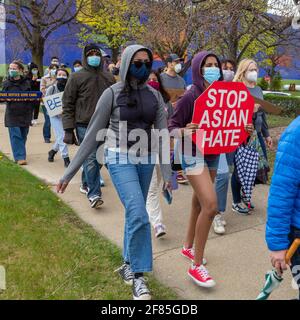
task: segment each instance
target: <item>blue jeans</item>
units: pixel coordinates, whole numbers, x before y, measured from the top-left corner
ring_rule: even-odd
[[[267,151],[266,145],[264,139],[264,138],[261,132],[257,133],[257,134],[262,150],[264,155],[266,159],[267,160],[268,160]]]
[[[43,127],[43,134],[44,140],[45,140],[49,139],[50,141],[51,135],[51,127],[50,118],[47,111],[46,107],[43,105],[42,104],[42,108],[44,116],[45,121]]]
[[[96,196],[100,196],[102,195],[100,182],[100,169],[101,167],[98,162],[96,158],[96,154],[97,150],[96,148],[88,157],[84,162],[83,165],[83,173],[82,177],[84,177],[89,190],[87,196],[90,199]],[[81,144],[83,140],[86,133],[87,128],[85,127],[77,127],[76,130],[78,140],[80,144]]]
[[[9,131],[10,141],[14,159],[16,161],[22,160],[26,160],[26,146],[27,136],[29,131],[29,127],[9,127],[8,129]]]
[[[60,151],[61,155],[63,159],[68,157],[69,156],[68,152],[68,148],[66,144],[63,141],[64,137],[64,133],[62,121],[62,117],[59,115],[57,116],[51,117],[50,120],[52,126],[55,134],[55,140],[56,138],[54,145],[52,146],[52,150],[57,151],[55,152]]]
[[[300,248],[299,246],[294,255],[291,259],[291,261],[292,267],[291,265],[292,274],[296,283],[297,283],[299,291],[299,301],[300,299]],[[291,227],[291,231],[289,235],[290,245],[291,245],[296,238],[300,238],[300,229],[294,228],[296,227]]]
[[[133,156],[129,156],[125,153],[119,153],[111,151],[106,151],[106,161],[112,181],[118,193],[120,199],[125,209],[125,219],[123,251],[124,262],[129,262],[133,273],[152,272],[152,254],[151,231],[149,217],[146,208],[146,202],[149,188],[153,173],[154,165],[149,162],[148,164],[140,163],[139,158]],[[150,156],[146,158],[152,158]]]
[[[228,188],[229,182],[229,180],[230,172],[226,173],[217,174],[215,182],[215,188],[217,196],[218,206],[218,211],[222,213],[223,213],[226,211],[227,199]]]

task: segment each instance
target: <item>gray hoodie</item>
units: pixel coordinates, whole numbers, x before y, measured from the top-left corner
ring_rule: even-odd
[[[141,155],[149,154],[151,144],[153,144],[151,137],[152,128],[159,129],[167,129],[167,120],[164,101],[160,93],[145,83],[140,83],[136,81],[129,81],[127,77],[133,56],[140,50],[147,50],[152,61],[153,59],[151,51],[144,47],[139,45],[133,45],[126,48],[122,55],[120,74],[121,81],[113,85],[104,91],[97,104],[95,112],[90,122],[84,139],[76,155],[67,169],[61,181],[70,181],[79,169],[89,154],[105,141],[105,148],[116,150],[122,152],[127,152],[134,143],[126,139],[126,133],[129,134],[136,129],[143,129],[147,134],[148,143],[142,151],[141,149]],[[164,181],[170,181],[171,175],[171,169],[170,164],[162,164],[162,152],[165,141],[159,143],[159,154],[161,169]],[[128,127],[120,126],[120,121],[126,121]],[[102,131],[108,127],[108,131],[106,135]]]

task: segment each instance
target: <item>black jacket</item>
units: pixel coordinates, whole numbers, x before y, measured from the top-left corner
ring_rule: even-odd
[[[33,103],[25,101],[11,101],[6,103],[7,107],[6,106],[5,119],[5,127],[30,127],[33,114]],[[16,80],[9,78],[3,82],[3,91],[10,91],[10,92],[14,91],[18,92],[25,91],[31,91],[31,84],[29,80],[23,77],[20,78],[22,79]]]
[[[87,58],[83,55],[83,69],[78,72],[73,73],[69,78],[63,96],[63,112],[62,117],[64,130],[73,129],[79,126],[83,126],[87,127],[93,114],[94,114],[97,103],[104,90],[111,86],[115,81],[114,77],[109,73],[103,71],[103,58],[100,66],[98,68],[90,67],[87,62]]]

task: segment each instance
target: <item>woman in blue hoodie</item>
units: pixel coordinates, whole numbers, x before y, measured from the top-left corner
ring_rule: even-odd
[[[286,252],[295,239],[300,237],[300,116],[293,121],[283,134],[279,142],[276,158],[274,172],[269,194],[267,214],[266,235],[266,241],[270,251],[271,263],[278,273],[282,274],[287,268],[285,261]],[[299,289],[299,300],[300,298],[300,246],[291,260],[291,270]]]

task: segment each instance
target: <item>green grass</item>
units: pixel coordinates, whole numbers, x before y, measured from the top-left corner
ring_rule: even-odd
[[[294,83],[299,85],[300,84],[300,80],[293,80],[287,79],[289,80],[282,80],[282,84],[284,84],[282,85]]]
[[[269,127],[269,128],[282,127],[288,126],[294,119],[289,117],[280,116],[276,115],[268,114],[267,116],[267,120]]]
[[[0,299],[120,299],[132,299],[131,287],[125,286],[117,274],[113,272],[122,262],[120,250],[80,220],[70,208],[65,204],[39,180],[4,157],[0,153],[0,264],[6,268],[7,290],[0,292]],[[177,299],[176,294],[170,289],[163,286],[150,275],[149,284],[154,299]]]

